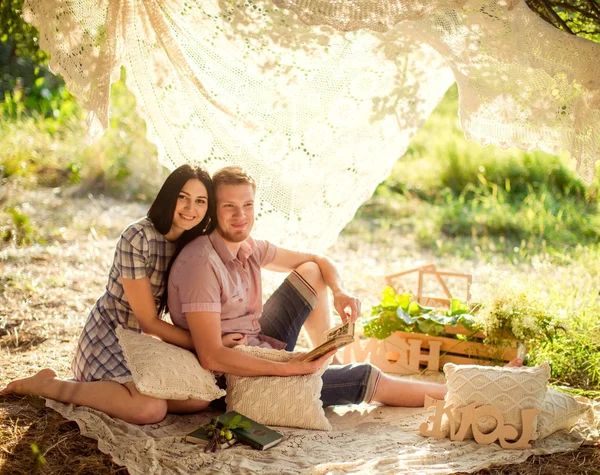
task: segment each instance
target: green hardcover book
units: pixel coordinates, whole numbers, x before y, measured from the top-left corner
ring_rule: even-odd
[[[217,417],[218,420],[222,422],[232,419],[239,414],[243,421],[247,421],[250,425],[250,429],[244,429],[238,428],[232,429],[236,437],[240,442],[245,443],[259,450],[265,450],[277,444],[283,440],[284,435],[280,433],[254,421],[234,411],[231,411]]]
[[[193,443],[201,445],[207,445],[209,441],[209,437],[206,432],[204,428],[201,427],[186,435],[185,438],[186,442]],[[230,440],[221,444],[217,447],[220,449],[224,449],[234,445],[237,441],[235,436]]]

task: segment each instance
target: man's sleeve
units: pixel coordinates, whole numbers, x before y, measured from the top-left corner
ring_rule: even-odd
[[[183,267],[178,276],[177,283],[181,305],[181,310],[183,313],[196,312],[221,312],[221,285],[218,277],[216,271],[211,264],[209,259],[202,257],[194,260],[194,262],[189,261]]]
[[[255,247],[254,252],[256,253],[258,261],[261,267],[264,267],[271,263],[274,260],[277,249],[275,245],[267,241],[263,240],[254,240]]]

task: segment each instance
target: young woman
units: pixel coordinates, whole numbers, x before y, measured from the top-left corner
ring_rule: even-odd
[[[90,407],[131,423],[142,424],[154,423],[163,419],[167,412],[195,412],[205,408],[209,402],[197,401],[166,401],[142,395],[136,390],[115,333],[117,325],[155,336],[165,341],[187,349],[195,349],[189,332],[160,319],[164,306],[163,294],[165,290],[167,270],[179,244],[179,248],[196,237],[211,232],[215,225],[214,198],[210,176],[202,168],[183,165],[172,172],[163,185],[145,217],[127,227],[118,241],[105,292],[97,301],[89,315],[78,343],[72,365],[76,381],[59,380],[53,369],[45,369],[31,377],[11,382],[0,394],[36,395],[68,403]]]

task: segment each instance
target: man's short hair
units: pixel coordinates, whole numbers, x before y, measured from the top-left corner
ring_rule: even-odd
[[[213,186],[215,190],[222,185],[237,185],[250,184],[255,192],[256,189],[256,183],[253,177],[249,173],[248,171],[239,166],[229,166],[222,168],[215,172],[212,178],[213,182]]]

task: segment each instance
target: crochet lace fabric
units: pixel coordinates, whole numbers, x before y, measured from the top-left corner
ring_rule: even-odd
[[[201,162],[211,171],[228,164],[241,164],[258,178],[258,216],[256,234],[288,246],[321,249],[328,246],[406,150],[409,140],[455,80],[459,86],[461,122],[467,136],[483,144],[560,153],[564,148],[570,152],[582,177],[590,183],[600,151],[600,102],[599,45],[559,31],[531,12],[522,0],[429,0],[425,2],[386,0],[24,0],[24,18],[40,29],[40,46],[51,53],[51,68],[64,76],[68,87],[89,111],[90,132],[97,133],[107,126],[110,83],[116,79],[121,65],[127,69],[127,87],[136,94],[138,111],[147,122],[149,138],[157,144],[161,162],[173,166],[186,162]]]

